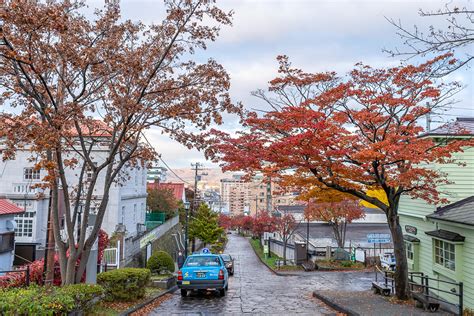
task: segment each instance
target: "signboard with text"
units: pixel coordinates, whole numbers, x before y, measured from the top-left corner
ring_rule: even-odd
[[[391,236],[390,234],[376,233],[370,233],[372,234],[367,234],[367,237],[368,243],[390,243],[391,241]]]

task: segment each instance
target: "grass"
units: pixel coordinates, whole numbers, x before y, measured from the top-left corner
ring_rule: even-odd
[[[361,270],[365,268],[364,264],[359,262],[355,262],[340,260],[318,260],[314,263],[321,267],[340,270]]]
[[[164,290],[159,288],[151,287],[146,287],[145,292],[145,296],[139,300],[128,302],[110,302],[102,301],[95,305],[91,310],[86,313],[86,315],[97,316],[116,316],[134,306],[137,305],[158,294]]]
[[[150,281],[154,281],[161,280],[169,278],[173,276],[174,275],[169,273],[167,274],[156,274],[152,275],[150,279],[152,280]]]
[[[300,266],[288,265],[277,267],[276,262],[277,261],[284,259],[273,253],[271,253],[271,257],[269,257],[265,258],[262,247],[259,240],[251,238],[250,243],[252,247],[256,252],[257,254],[262,260],[264,262],[271,268],[275,270],[290,271],[302,270]]]

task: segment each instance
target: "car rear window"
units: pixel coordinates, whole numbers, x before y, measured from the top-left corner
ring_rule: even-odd
[[[220,256],[224,259],[222,260],[229,261],[231,260],[230,255],[224,254],[223,254]]]
[[[217,256],[197,256],[195,257],[189,257],[187,261],[185,266],[187,267],[208,266],[219,266],[222,264]]]

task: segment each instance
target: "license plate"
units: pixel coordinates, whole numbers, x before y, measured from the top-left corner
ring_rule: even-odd
[[[206,274],[205,272],[197,272],[196,274],[198,278],[205,278]]]
[[[182,284],[187,285],[191,284],[190,283],[190,281],[182,281]]]

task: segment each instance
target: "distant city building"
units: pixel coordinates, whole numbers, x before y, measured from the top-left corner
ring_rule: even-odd
[[[167,180],[167,173],[168,169],[164,167],[160,166],[156,166],[149,168],[147,171],[147,182],[156,182],[154,181],[162,182],[166,182]]]
[[[249,183],[243,180],[241,175],[233,175],[232,178],[221,179],[221,195],[223,204],[229,211],[230,215],[249,215]]]

